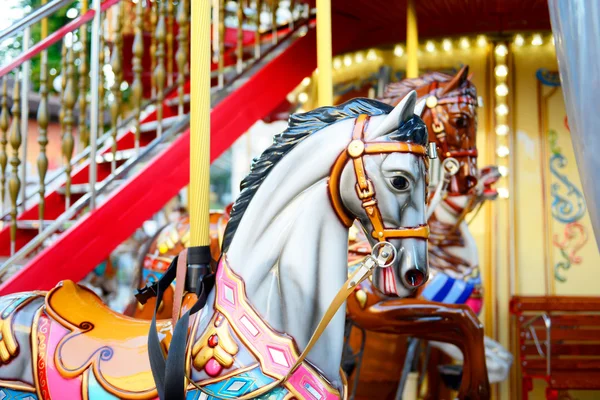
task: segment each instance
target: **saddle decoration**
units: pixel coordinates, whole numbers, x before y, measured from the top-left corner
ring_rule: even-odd
[[[295,395],[307,399],[339,399],[340,395],[305,359],[339,308],[354,291],[357,286],[371,275],[375,267],[389,267],[396,257],[396,249],[387,242],[381,242],[374,246],[372,255],[368,256],[344,284],[330,304],[303,352],[299,356],[292,338],[286,335],[275,332],[253,309],[246,298],[243,281],[232,272],[227,263],[226,254],[222,256],[217,273],[216,287],[215,310],[226,318],[236,335],[259,361],[262,374],[276,379],[256,390],[241,396],[235,396],[239,400],[247,400],[268,392],[282,385]],[[206,388],[198,384],[186,375],[187,381],[204,393]],[[224,399],[229,397],[221,397],[215,393],[210,393],[213,398]]]

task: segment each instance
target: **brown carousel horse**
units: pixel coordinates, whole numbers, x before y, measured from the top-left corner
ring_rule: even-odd
[[[468,67],[464,66],[455,76],[434,72],[415,79],[407,79],[387,86],[383,101],[394,104],[406,93],[414,89],[426,105],[422,118],[428,126],[430,141],[437,143],[439,159],[437,166],[432,163],[433,190],[431,194],[428,212],[431,231],[429,242],[430,263],[432,270],[429,282],[420,289],[416,300],[399,300],[386,298],[367,281],[363,282],[347,303],[348,316],[353,323],[362,329],[390,334],[407,334],[412,337],[451,344],[457,347],[464,357],[461,387],[481,388],[472,398],[488,398],[489,394],[483,327],[477,318],[482,302],[482,290],[476,248],[464,219],[467,214],[487,199],[494,199],[496,194],[490,185],[499,177],[496,168],[487,168],[480,173],[477,169],[476,127],[477,119],[477,97],[475,88],[468,78]],[[371,250],[365,236],[359,232],[350,247],[351,258],[358,259]],[[502,369],[501,380],[509,370]],[[379,364],[370,361],[371,366]]]
[[[205,291],[185,293],[180,302],[175,294],[172,320],[151,321],[126,317],[108,309],[92,291],[67,280],[48,292],[26,292],[0,297],[0,397],[26,399],[167,399],[171,400],[224,399],[340,399],[346,397],[345,377],[339,368],[343,350],[344,314],[337,311],[358,284],[372,276],[374,284],[382,291],[408,294],[427,278],[427,237],[425,185],[428,168],[427,128],[415,111],[416,95],[412,92],[395,108],[375,100],[361,99],[292,116],[287,130],[276,136],[274,142],[253,165],[234,206],[223,239],[223,250],[215,276],[208,275],[198,287],[214,278],[214,287]],[[348,247],[347,232],[355,218],[380,242],[372,253],[348,279],[347,261]],[[184,289],[187,252],[183,251],[164,276],[177,276],[176,293]],[[155,349],[160,359],[168,353],[164,381],[158,368]],[[163,288],[171,279],[159,279],[158,305]],[[170,375],[170,364],[182,374]]]

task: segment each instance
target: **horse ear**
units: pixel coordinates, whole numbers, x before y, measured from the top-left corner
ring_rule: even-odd
[[[383,136],[397,129],[401,123],[406,121],[413,117],[414,113],[417,96],[416,91],[413,90],[407,94],[376,128],[369,138],[375,138]]]
[[[444,96],[445,94],[449,93],[454,90],[461,86],[468,78],[469,71],[469,67],[466,65],[464,65],[446,86],[442,90],[439,96],[440,97]]]
[[[416,105],[414,110],[414,114],[420,117],[422,116],[426,103],[426,98],[419,100]]]

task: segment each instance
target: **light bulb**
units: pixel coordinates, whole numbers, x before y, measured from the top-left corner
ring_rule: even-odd
[[[497,148],[496,153],[499,157],[504,157],[508,156],[510,152],[507,146],[502,145]]]
[[[496,114],[500,116],[504,116],[508,114],[508,108],[505,104],[501,104],[497,106],[495,110]]]
[[[402,57],[404,54],[404,50],[402,46],[398,45],[396,45],[394,49],[394,55],[398,57]]]
[[[368,51],[366,59],[372,61],[377,59],[377,55],[375,51],[372,49]]]
[[[362,63],[364,61],[364,57],[362,53],[361,52],[357,52],[355,56],[355,62],[358,63]]]
[[[430,52],[431,53],[435,51],[435,44],[431,41],[427,41],[425,47],[426,51]]]
[[[485,36],[483,35],[479,35],[477,38],[477,46],[481,48],[485,47],[487,44],[487,40]]]
[[[445,51],[449,52],[452,48],[452,43],[450,39],[444,39],[442,43],[442,47],[444,50]]]
[[[495,91],[497,95],[497,96],[502,97],[506,96],[508,94],[509,90],[506,84],[503,83],[496,86]]]
[[[507,188],[498,188],[497,190],[499,197],[505,199],[509,198],[509,192]]]
[[[521,34],[517,34],[514,39],[514,44],[519,47],[523,46],[524,43],[524,39],[522,35]]]
[[[506,77],[508,73],[508,69],[506,65],[499,65],[495,67],[495,75],[498,77]]]
[[[541,35],[539,34],[534,34],[532,38],[531,44],[535,46],[539,46],[543,44],[543,40]]]
[[[469,38],[464,37],[462,39],[461,37],[459,44],[462,49],[468,49],[470,47],[470,43],[468,39]]]
[[[305,77],[302,81],[302,85],[306,87],[306,86],[310,85],[311,81],[311,78],[309,77]]]
[[[345,57],[344,55],[344,64],[347,68],[348,67],[352,65],[352,59],[350,55],[346,55]]]
[[[508,125],[504,124],[499,124],[501,125],[497,125],[495,130],[496,134],[500,136],[504,136],[508,134],[509,130],[509,129]]]
[[[335,58],[333,62],[333,65],[334,69],[340,69],[342,66],[342,62],[339,58]]]
[[[507,47],[503,44],[499,44],[501,45],[496,46],[495,52],[497,56],[503,57],[507,55],[508,51]]]
[[[307,93],[303,92],[299,94],[298,97],[299,102],[303,104],[307,102],[308,101],[308,97]]]
[[[508,168],[505,166],[500,166],[499,165],[498,170],[501,176],[506,177],[508,174]]]

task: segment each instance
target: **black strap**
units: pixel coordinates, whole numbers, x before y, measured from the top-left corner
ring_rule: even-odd
[[[187,344],[187,335],[189,323],[189,317],[199,311],[205,306],[208,296],[215,284],[215,274],[210,273],[202,275],[198,284],[196,294],[198,299],[194,305],[179,319],[174,328],[171,342],[166,360],[163,353],[156,325],[156,316],[164,293],[176,277],[176,269],[178,257],[175,257],[166,272],[157,282],[142,289],[135,295],[143,305],[150,298],[156,296],[156,303],[153,317],[151,322],[148,339],[148,351],[151,368],[160,400],[185,400],[185,355]],[[195,256],[194,261],[203,266],[208,266],[210,261],[210,251],[206,252],[207,246],[201,246],[201,253],[208,254],[208,258]],[[181,299],[174,299],[175,302]]]

